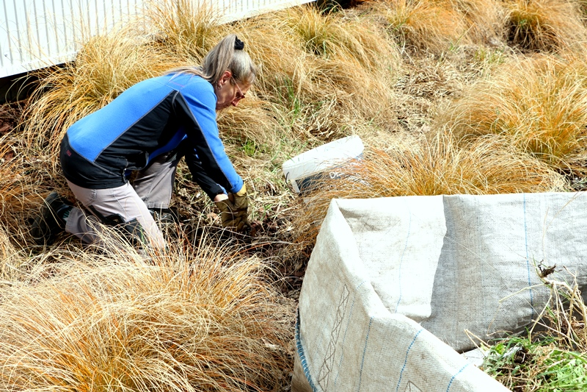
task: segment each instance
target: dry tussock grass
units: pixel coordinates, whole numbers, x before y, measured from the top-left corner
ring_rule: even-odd
[[[154,31],[153,39],[160,48],[171,56],[176,58],[178,62],[183,62],[187,65],[194,64],[199,64],[208,51],[222,38],[223,28],[218,24],[222,14],[215,12],[209,3],[184,0],[166,0],[149,2],[144,17],[144,22],[150,31]]]
[[[319,228],[316,222],[320,223],[325,214],[332,198],[360,198],[364,199],[380,197],[463,194],[489,194],[531,192],[562,191],[566,186],[565,179],[543,163],[511,148],[507,140],[497,137],[487,137],[478,139],[463,149],[450,133],[440,133],[433,138],[402,147],[394,146],[385,151],[379,149],[367,151],[364,158],[335,171],[341,175],[335,179],[317,183],[308,197],[303,214],[298,218],[299,237],[302,242],[312,240]]]
[[[387,118],[393,117],[392,103],[393,93],[392,87],[401,69],[398,48],[382,29],[365,18],[353,17],[342,12],[332,13],[323,13],[312,7],[299,7],[288,11],[287,20],[293,35],[297,38],[305,51],[311,55],[310,67],[306,74],[314,86],[306,101],[310,102],[308,114],[315,113],[305,131],[325,141],[350,134],[353,128],[365,122],[372,122],[385,128]],[[342,122],[346,127],[339,127]]]
[[[448,49],[450,45],[459,42],[467,42],[467,28],[464,18],[452,5],[450,1],[446,0],[435,1],[431,0],[380,0],[366,3],[377,14],[381,15],[389,27],[392,34],[398,36],[408,46],[433,52],[442,52]]]
[[[239,103],[238,108],[230,108],[222,112],[218,113],[218,126],[224,141],[230,143],[234,141],[238,144],[242,144],[249,140],[254,142],[259,145],[266,145],[277,149],[279,142],[276,138],[279,124],[273,115],[269,102],[261,100],[254,96],[254,92],[250,91],[247,95],[247,99]]]
[[[71,253],[63,249],[54,251],[53,257],[60,260],[59,264],[45,265],[48,277],[36,283],[0,289],[0,320],[0,384],[3,390],[23,390],[90,391],[94,390],[213,391],[271,390],[286,366],[285,343],[290,337],[291,319],[279,319],[286,309],[278,303],[276,292],[262,279],[267,268],[258,259],[241,257],[233,250],[208,244],[195,248],[180,245],[167,254],[152,254],[146,263],[131,247],[107,250],[100,253],[77,249]]]
[[[307,113],[306,108],[312,105],[320,94],[326,94],[319,91],[310,75],[314,68],[314,60],[292,36],[286,22],[286,10],[279,13],[264,15],[244,21],[238,25],[238,34],[246,44],[246,49],[253,59],[260,67],[260,71],[257,79],[251,90],[255,96],[262,100],[263,111],[251,112],[249,118],[271,118],[274,122],[269,128],[253,127],[243,124],[247,130],[242,129],[248,138],[256,140],[271,139],[276,137],[282,140],[287,144],[295,143],[296,139],[312,137],[307,131],[307,124],[313,121],[313,112]],[[243,103],[242,107],[227,113],[235,119],[240,116],[241,111],[247,112],[248,104]],[[257,133],[266,129],[271,135]]]
[[[467,44],[501,45],[505,41],[519,49],[533,51],[558,51],[571,48],[579,49],[587,37],[587,32],[582,21],[581,4],[571,0],[517,0],[509,1],[487,0],[381,0],[368,2],[367,6],[375,12],[383,17],[392,33],[402,39],[408,46],[437,53],[448,51],[452,47]]]
[[[10,282],[17,281],[21,276],[19,269],[21,263],[24,258],[19,253],[14,245],[11,241],[9,236],[0,223],[0,260],[2,261],[0,264],[0,287],[6,282]]]
[[[564,58],[542,55],[519,61],[505,63],[493,77],[470,86],[463,98],[445,108],[436,120],[437,124],[444,124],[465,140],[470,140],[482,135],[493,134],[504,135],[515,148],[532,155],[559,170],[584,173],[587,156],[586,131],[587,117],[587,70],[583,56],[571,56]]]
[[[52,174],[41,167],[46,166],[45,161],[37,157],[33,157],[20,153],[10,145],[0,146],[0,156],[10,156],[10,159],[0,159],[0,226],[10,238],[13,243],[25,244],[28,237],[28,230],[26,224],[26,214],[37,209],[39,200],[37,193],[47,186],[42,184],[50,180]]]
[[[587,16],[587,1],[585,0],[571,0],[578,8],[578,9],[580,12],[580,17],[583,19],[581,20],[585,20]]]
[[[307,61],[311,59],[301,46],[299,41],[292,37],[287,21],[288,10],[267,14],[242,21],[238,25],[238,34],[246,44],[246,49],[252,58],[260,67],[260,72],[253,88],[259,97],[274,104],[281,104],[288,109],[292,109],[294,102],[290,101],[303,92],[311,89],[311,82],[306,76]]]
[[[505,39],[505,23],[507,12],[502,1],[496,0],[457,0],[452,2],[452,6],[461,14],[467,27],[467,35],[471,42],[478,44],[488,44],[492,46],[499,45]]]
[[[514,0],[502,2],[508,11],[506,27],[508,41],[511,45],[518,46],[522,49],[533,51],[555,51],[566,50],[583,44],[587,37],[587,32],[577,3],[569,0]]]
[[[30,282],[38,281],[39,277],[39,272],[43,269],[38,267],[38,262],[45,259],[44,255],[32,257],[30,249],[15,240],[15,235],[4,225],[0,218],[0,300],[2,300],[2,296],[1,292],[8,287],[12,287],[21,286]]]
[[[378,27],[363,19],[349,17],[342,13],[324,13],[313,7],[297,7],[267,16],[263,16],[244,23],[241,27],[249,41],[251,54],[262,66],[262,72],[255,89],[259,97],[271,101],[277,111],[281,124],[295,132],[295,137],[325,141],[348,134],[338,126],[343,118],[349,129],[365,121],[377,120],[390,113],[393,81],[399,70],[399,55],[395,46]]]
[[[392,58],[396,55],[392,44],[383,39],[384,33],[371,25],[364,20],[341,11],[337,12],[326,12],[314,7],[296,7],[288,10],[286,14],[286,21],[293,33],[305,51],[318,57],[347,56],[354,58],[365,68],[378,72],[380,68],[394,64],[383,61],[387,57],[391,57],[393,62],[397,60]]]

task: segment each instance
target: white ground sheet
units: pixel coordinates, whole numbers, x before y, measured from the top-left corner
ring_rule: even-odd
[[[580,192],[473,196],[469,195],[400,197],[363,200],[333,200],[322,226],[306,272],[300,298],[297,334],[297,355],[292,386],[293,392],[312,391],[508,391],[457,353],[475,348],[472,335],[487,341],[505,334],[523,331],[541,311],[549,296],[549,290],[543,286],[537,272],[537,265],[556,266],[557,272],[548,278],[572,282],[574,274],[581,287],[585,285],[587,274],[587,194]]]

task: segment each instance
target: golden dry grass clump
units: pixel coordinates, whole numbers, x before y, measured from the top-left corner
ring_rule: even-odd
[[[13,240],[16,235],[10,235],[10,230],[0,221],[0,293],[6,287],[23,284],[25,282],[34,280],[36,275],[36,264],[38,260],[30,256],[30,250]]]
[[[463,97],[442,110],[436,120],[437,124],[452,130],[457,136],[465,141],[489,134],[496,134],[504,136],[512,146],[537,158],[559,170],[584,173],[587,156],[587,67],[583,56],[571,56],[564,58],[542,55],[526,59],[504,63],[493,77],[479,82],[469,87]]]
[[[275,103],[282,104],[288,108],[293,106],[293,102],[285,102],[289,98],[293,98],[301,92],[311,88],[311,82],[306,76],[306,61],[309,57],[303,49],[298,41],[291,36],[287,22],[288,10],[267,14],[241,21],[238,25],[238,36],[242,38],[245,43],[245,48],[255,63],[260,65],[260,71],[253,89],[260,98]]]
[[[218,123],[221,135],[231,156],[244,159],[270,156],[274,160],[276,154],[280,155],[282,146],[294,144],[298,134],[291,131],[296,118],[300,116],[299,92],[311,88],[311,82],[303,76],[306,70],[305,53],[293,40],[287,38],[283,20],[276,15],[281,13],[272,13],[244,20],[232,26],[230,30],[238,36],[245,44],[245,49],[258,67],[258,74],[255,82],[247,94],[247,98],[239,103],[238,107],[225,110],[219,114]],[[289,157],[279,157],[284,160]]]
[[[415,0],[383,0],[366,3],[378,13],[382,15],[392,33],[400,37],[407,45],[436,52],[447,50],[450,44],[466,38],[466,26],[462,17],[451,5],[450,1]]]
[[[458,0],[451,3],[454,8],[461,14],[467,27],[467,36],[473,44],[488,44],[492,46],[500,45],[505,37],[504,22],[507,16],[507,12],[502,1],[498,0]]]
[[[17,168],[15,162],[6,162],[0,159],[0,286],[2,281],[13,281],[14,276],[18,275],[17,271],[18,267],[21,263],[21,258],[8,233],[8,217],[12,209],[21,209],[17,202],[17,197],[23,191],[16,185],[22,177],[17,171],[13,171]],[[10,148],[0,146],[0,157]],[[17,225],[13,227],[18,234],[20,227]]]
[[[237,149],[242,151],[244,146],[250,146],[255,151],[243,151],[247,154],[254,154],[260,151],[275,150],[279,149],[279,144],[283,141],[283,137],[292,136],[290,135],[284,135],[280,130],[280,124],[273,114],[274,113],[269,102],[257,98],[253,96],[253,91],[247,94],[246,100],[241,101],[238,108],[230,108],[219,113],[217,118],[219,130],[224,143],[227,145],[235,145]]]
[[[20,276],[19,269],[22,259],[24,259],[19,253],[16,248],[12,243],[1,223],[0,226],[0,261],[3,261],[0,265],[0,286],[6,282],[12,282],[16,280],[16,277]]]
[[[465,194],[475,195],[508,193],[562,191],[567,187],[563,176],[555,172],[545,164],[510,147],[507,140],[497,137],[487,137],[477,139],[463,149],[450,133],[441,133],[432,138],[415,142],[407,147],[393,147],[386,150],[369,150],[362,159],[335,171],[341,175],[333,180],[329,179],[313,187],[298,223],[300,239],[304,241],[311,240],[319,228],[315,223],[320,222],[325,215],[332,198],[367,198],[406,196]]]
[[[584,20],[587,16],[587,1],[585,0],[572,0],[576,5],[577,6],[581,16]]]
[[[509,1],[487,0],[382,0],[368,2],[367,5],[384,18],[393,34],[397,35],[409,46],[434,52],[442,52],[461,44],[480,44],[501,45],[504,41],[513,46],[523,50],[536,51],[558,51],[572,47],[579,47],[587,36],[585,26],[582,21],[581,5],[572,0],[515,0]]]
[[[506,28],[507,39],[510,44],[526,50],[537,51],[558,51],[576,47],[583,44],[587,37],[587,33],[578,3],[572,0],[512,0],[514,1],[503,1],[508,13]]]
[[[18,152],[20,148],[14,148],[8,144],[0,147],[0,157],[7,156],[11,158],[0,158],[0,228],[6,230],[4,234],[9,236],[12,243],[24,245],[28,236],[28,229],[26,223],[26,214],[33,210],[37,212],[39,199],[38,193],[47,188],[46,182],[51,178],[51,173],[44,160],[34,156],[29,156]]]
[[[209,3],[186,0],[165,0],[163,1],[150,1],[143,17],[145,25],[152,33],[152,37],[159,49],[176,58],[178,62],[183,62],[187,65],[198,65],[210,49],[222,38],[223,29],[219,23],[222,14],[211,7]]]
[[[55,249],[52,256],[61,262],[46,267],[51,273],[35,284],[0,289],[0,386],[1,390],[106,391],[148,390],[153,391],[263,391],[272,390],[287,367],[285,345],[291,334],[291,317],[279,319],[285,309],[278,301],[276,292],[263,280],[265,267],[257,258],[247,259],[209,245],[198,250],[188,248],[184,251],[174,248],[173,254],[153,255],[146,263],[131,247],[94,253],[86,249],[73,252]]]
[[[399,54],[396,46],[379,27],[365,18],[346,16],[344,12],[326,13],[310,6],[293,8],[245,22],[242,26],[245,35],[250,43],[250,50],[253,57],[263,67],[256,90],[260,97],[271,102],[279,113],[278,117],[284,126],[292,128],[298,137],[324,141],[346,135],[354,128],[368,122],[382,122],[391,117],[393,92],[392,87],[400,68]]]
[[[6,261],[8,258],[16,253],[16,249],[15,248],[11,243],[8,236],[3,228],[0,225],[0,260]]]
[[[442,0],[373,0],[364,5],[375,15],[380,16],[388,27],[389,32],[399,38],[402,43],[410,47],[426,50],[436,53],[443,52],[461,44],[495,44],[503,39],[504,9],[500,1],[492,0],[460,0],[456,1]]]

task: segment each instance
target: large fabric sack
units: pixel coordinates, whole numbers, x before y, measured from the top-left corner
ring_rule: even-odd
[[[506,390],[503,386],[469,363],[458,352],[475,348],[470,335],[486,340],[523,330],[543,308],[549,293],[537,275],[538,263],[557,264],[559,271],[550,277],[569,281],[575,273],[581,285],[585,284],[585,264],[581,256],[587,253],[586,229],[587,201],[584,193],[548,193],[481,196],[463,196],[400,197],[364,200],[333,200],[322,226],[306,272],[300,298],[297,332],[297,355],[293,383],[293,391],[490,391]]]
[[[443,197],[445,219],[447,230],[436,273],[431,305],[432,313],[421,325],[460,352],[475,348],[466,330],[485,341],[523,331],[530,326],[543,309],[550,295],[550,290],[543,284],[539,274],[540,269],[556,265],[556,272],[548,278],[572,283],[575,277],[580,288],[586,287],[587,279],[587,193],[552,193],[495,195],[479,196],[464,195]]]

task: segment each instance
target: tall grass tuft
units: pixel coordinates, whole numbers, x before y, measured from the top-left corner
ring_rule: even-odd
[[[578,8],[579,12],[580,10],[580,15],[583,21],[584,20],[585,20],[587,16],[587,1],[585,0],[571,0]]]
[[[305,91],[311,90],[312,84],[306,76],[306,69],[310,67],[311,58],[304,50],[299,40],[291,34],[288,22],[288,10],[262,15],[242,21],[238,26],[238,35],[243,37],[247,51],[256,64],[260,65],[260,71],[253,87],[258,97],[274,104],[283,104],[286,109],[295,110],[295,98]]]
[[[416,0],[381,0],[367,3],[374,13],[382,16],[391,33],[402,41],[405,45],[419,49],[423,49],[438,53],[449,49],[450,45],[467,40],[467,28],[464,18],[452,5],[450,1]]]
[[[268,95],[275,97],[278,104],[289,111],[285,121],[304,137],[325,141],[348,135],[353,129],[367,122],[373,122],[385,128],[388,118],[392,117],[393,84],[399,73],[400,65],[398,48],[379,27],[367,18],[346,16],[342,11],[334,13],[324,13],[313,7],[295,7],[277,15],[275,23],[286,32],[280,34],[278,42],[294,51],[288,73],[276,72],[277,77],[269,73],[265,73],[264,89],[271,91]]]
[[[21,276],[19,268],[24,258],[19,253],[16,247],[12,242],[9,235],[7,234],[1,223],[0,226],[0,287],[4,284],[8,283],[9,284],[17,280]]]
[[[543,55],[520,61],[505,63],[491,79],[482,81],[470,86],[463,98],[455,102],[443,110],[436,120],[438,124],[443,124],[454,131],[459,137],[469,140],[482,135],[495,134],[505,136],[511,145],[524,152],[528,153],[559,170],[584,173],[587,156],[587,88],[587,68],[582,56],[573,56],[563,58]]]
[[[275,387],[285,368],[285,342],[289,339],[290,319],[279,319],[285,308],[278,303],[278,295],[263,279],[266,268],[257,258],[243,258],[234,250],[202,243],[198,248],[179,245],[167,254],[154,254],[146,261],[129,247],[95,253],[87,249],[74,251],[56,250],[53,256],[61,261],[48,267],[52,274],[35,284],[1,288],[0,319],[0,385],[3,390],[104,391],[148,390],[153,391],[181,390],[186,391],[267,391]]]
[[[556,173],[545,164],[525,154],[521,154],[510,147],[506,141],[498,137],[487,137],[479,139],[462,149],[450,133],[441,133],[430,139],[425,139],[406,148],[393,147],[388,150],[373,150],[366,153],[364,158],[338,170],[340,177],[320,183],[314,187],[298,223],[301,240],[306,241],[316,235],[319,227],[315,224],[325,216],[328,206],[332,198],[369,198],[403,196],[466,194],[480,195],[485,194],[552,191],[565,189],[566,184],[562,176]]]
[[[455,10],[459,12],[464,19],[467,30],[467,35],[471,42],[478,44],[484,44],[494,46],[502,44],[505,37],[505,23],[507,12],[502,1],[496,0],[457,0],[451,3]]]
[[[252,93],[247,93],[247,98],[239,103],[238,108],[231,108],[218,114],[218,125],[221,136],[225,143],[239,145],[241,146],[247,143],[252,143],[258,146],[264,146],[265,149],[277,149],[282,140],[279,138],[280,134],[280,128],[278,123],[274,117],[269,103],[256,98]],[[250,153],[247,151],[242,151],[246,154]]]
[[[581,13],[577,3],[565,0],[516,0],[503,2],[509,14],[506,25],[507,39],[510,44],[525,50],[536,51],[558,51],[574,47],[578,44],[583,43],[587,37],[587,32],[585,26],[582,22]]]
[[[219,22],[222,15],[220,11],[215,11],[208,2],[196,2],[188,0],[165,0],[163,1],[152,1],[147,8],[144,17],[144,23],[153,33],[153,39],[160,49],[166,52],[171,56],[176,57],[179,62],[185,62],[185,65],[198,65],[210,49],[222,38],[221,33],[227,28],[221,26]]]
[[[59,144],[67,128],[79,119],[106,105],[125,90],[140,81],[160,74],[176,65],[178,61],[163,54],[154,48],[152,43],[143,35],[129,26],[112,32],[107,35],[94,37],[84,44],[73,62],[60,67],[37,71],[40,83],[29,100],[24,115],[25,119],[23,131],[31,152],[41,154],[47,147],[52,155],[54,165]]]

